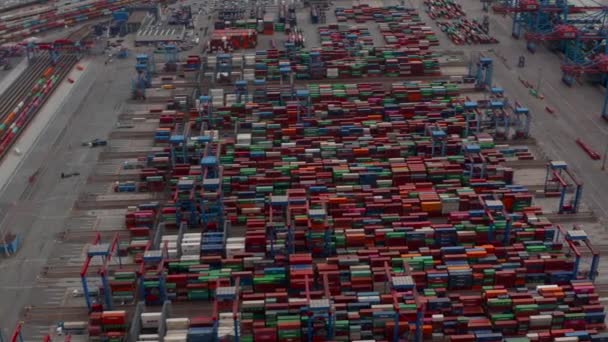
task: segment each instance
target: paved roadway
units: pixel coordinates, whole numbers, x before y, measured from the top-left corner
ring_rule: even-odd
[[[14,80],[18,78],[21,74],[27,67],[27,58],[11,58],[10,64],[12,68],[9,70],[0,70],[0,94],[4,92],[10,85]]]
[[[133,74],[132,61],[128,59],[123,61],[118,60],[106,68],[98,55],[90,65],[89,70],[71,94],[57,94],[71,97],[61,108],[50,124],[39,138],[38,142],[24,160],[17,174],[12,179],[0,196],[0,209],[2,213],[2,228],[9,227],[22,235],[24,239],[22,248],[17,255],[0,262],[0,304],[0,328],[4,329],[5,336],[15,325],[22,307],[46,302],[47,294],[34,284],[44,264],[54,261],[48,259],[52,252],[60,248],[55,238],[64,228],[65,220],[69,215],[74,202],[82,189],[87,175],[91,170],[97,159],[98,150],[79,147],[82,141],[98,137],[105,137],[115,123],[122,104],[129,95],[131,78]],[[63,180],[59,179],[62,171],[79,171],[81,176]],[[41,170],[33,186],[27,187],[28,177],[37,170]]]

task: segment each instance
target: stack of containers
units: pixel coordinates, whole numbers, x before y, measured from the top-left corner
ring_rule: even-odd
[[[109,283],[112,295],[112,303],[130,303],[134,302],[138,294],[137,292],[138,286],[137,287],[138,279],[136,272],[127,272],[123,271],[119,272],[118,271],[114,273],[112,278]]]
[[[202,234],[200,233],[184,233],[182,239],[180,246],[181,252],[181,261],[196,260],[198,261],[201,252],[201,248]]]
[[[156,152],[158,153],[153,153],[148,155],[147,158],[147,166],[151,168],[154,168],[162,170],[168,170],[170,167],[170,159],[168,153],[164,152]]]
[[[98,338],[109,341],[122,341],[126,336],[129,325],[127,319],[126,311],[95,311],[89,314],[89,325],[88,329],[89,335],[94,338]]]
[[[475,20],[469,20],[461,5],[455,2],[446,0],[425,0],[424,2],[427,12],[431,19],[435,20],[442,31],[446,33],[451,40],[457,45],[466,44],[494,44],[499,42],[495,38],[489,35],[482,25]],[[437,21],[442,19],[448,21]]]
[[[379,28],[384,38],[384,40],[387,46],[412,49],[418,49],[422,51],[427,51],[432,46],[439,46],[438,40],[431,28],[420,22],[403,21],[397,23],[379,24]]]
[[[387,45],[397,47],[414,47],[423,50],[427,50],[431,46],[438,46],[438,40],[431,28],[425,25],[421,20],[416,10],[397,6],[381,7],[370,7],[366,5],[359,5],[349,9],[340,8],[336,9],[336,16],[344,19],[342,20],[353,20],[359,23],[370,21],[376,21]]]
[[[50,7],[49,11],[37,15],[16,17],[11,20],[4,20],[0,25],[0,43],[4,43],[8,41],[26,38],[36,34],[42,32],[57,28],[61,28],[67,25],[73,25],[80,22],[110,15],[115,11],[133,2],[132,0],[103,0],[101,1],[89,1],[70,6]]]
[[[349,50],[357,46],[369,48],[373,48],[373,40],[367,27],[363,26],[341,25],[335,24],[324,26],[319,26],[318,29],[321,41],[321,49],[340,48]]]
[[[166,230],[174,230],[178,228],[176,209],[175,205],[171,203],[168,203],[167,205],[163,207],[161,211],[161,215],[160,219],[164,226]]]
[[[125,221],[127,229],[131,232],[131,240],[128,247],[128,251],[132,254],[137,254],[142,253],[150,241],[153,231],[156,226],[158,205],[157,203],[138,204],[138,206],[128,207],[125,216]]]
[[[499,40],[485,33],[481,25],[475,21],[471,21],[466,18],[462,18],[456,21],[446,22],[437,22],[442,31],[446,33],[451,40],[457,45],[470,44],[497,44]]]
[[[214,341],[217,335],[214,332],[214,328],[208,325],[206,321],[199,324],[196,322],[191,322],[188,330],[187,341],[198,342]]]
[[[161,237],[160,248],[164,248],[166,245],[168,257],[170,259],[178,259],[181,255],[180,244],[181,246],[181,230],[176,234],[163,234]],[[159,226],[159,230],[162,224],[165,229],[163,222]]]
[[[414,46],[398,48],[394,47],[385,47],[381,48],[358,44],[351,46],[347,39],[339,35],[332,38],[337,41],[334,45],[311,51],[301,50],[297,53],[291,53],[281,50],[256,51],[254,69],[246,69],[250,79],[272,81],[278,81],[280,77],[280,70],[288,68],[295,73],[295,79],[345,78],[371,76],[377,77],[384,76],[433,76],[440,75],[440,71],[438,59],[439,55],[422,46]],[[236,101],[224,102],[224,94],[218,89],[211,89],[210,96],[217,101],[213,103],[214,115],[221,116],[222,110],[231,110],[229,104]],[[255,93],[253,98],[260,99],[260,95]]]
[[[233,258],[237,255],[239,255],[245,253],[245,238],[243,237],[229,237],[231,238],[227,238],[226,243],[225,250],[225,254],[227,258]]]
[[[136,340],[143,341],[160,341],[161,337],[159,336],[162,316],[162,312],[144,312],[140,314],[141,327],[141,331],[137,332],[140,333]]]
[[[210,95],[212,99],[212,103],[213,107],[217,108],[222,107],[225,105],[224,100],[224,91],[225,90],[217,88],[219,89],[210,89]]]
[[[427,12],[432,19],[442,18],[443,19],[456,19],[466,17],[466,14],[462,8],[462,6],[456,2],[444,0],[425,0],[424,3],[427,8]]]
[[[225,241],[224,232],[206,232],[202,234],[201,247],[201,252],[200,250],[201,255],[221,255],[225,248]]]
[[[166,333],[163,340],[167,342],[186,342],[188,337],[188,330],[190,322],[189,318],[166,318]]]
[[[156,129],[154,139],[155,143],[168,143],[170,138],[172,129],[167,127],[163,127]]]

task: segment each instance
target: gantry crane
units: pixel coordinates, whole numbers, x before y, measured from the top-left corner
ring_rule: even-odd
[[[271,194],[268,203],[268,211],[267,234],[270,245],[270,256],[274,257],[277,252],[287,255],[288,223],[287,215],[288,200],[288,195],[279,195]]]
[[[166,259],[168,258],[168,242],[165,242],[159,250],[152,250],[152,242],[148,242],[144,251],[142,260],[138,274],[140,285],[140,299],[144,300],[147,305],[162,305],[165,301],[167,296],[166,289],[164,268]]]
[[[426,133],[431,139],[431,157],[440,156],[446,156],[447,138],[447,134],[443,128],[437,123],[427,124],[426,129]]]
[[[308,316],[307,321],[307,341],[309,342],[316,341],[315,336],[321,335],[315,330],[315,322],[322,322],[325,326],[326,329],[320,329],[327,332],[322,336],[323,340],[332,340],[334,335],[335,323],[335,311],[331,294],[329,287],[329,274],[325,273],[321,274],[323,298],[317,299],[312,299],[311,296],[310,284],[311,282],[308,275],[305,275],[304,280],[305,287],[306,305],[304,310]]]
[[[136,56],[136,64],[135,68],[137,73],[137,77],[133,80],[132,85],[132,95],[133,99],[137,99],[141,98],[145,99],[145,90],[151,86],[151,81],[152,75],[155,70],[155,66],[154,62],[153,57],[145,54],[141,54]]]
[[[571,25],[563,24],[561,25],[557,25],[552,29],[548,31],[540,32],[526,32],[525,36],[527,43],[527,48],[530,52],[534,52],[538,43],[545,41],[557,41],[562,43],[576,39],[577,30],[575,26]]]
[[[569,17],[572,14],[578,14],[590,11],[602,10],[602,6],[573,6],[565,0],[504,0],[493,6],[494,13],[506,14],[510,13],[513,17],[512,34],[514,38],[520,38],[523,30],[531,35],[530,38],[534,39],[536,35],[546,35],[555,31],[556,26],[571,23],[575,23],[578,19]],[[528,47],[534,52],[534,45]]]
[[[544,186],[545,196],[556,195],[560,197],[558,208],[558,214],[571,213],[577,213],[582,195],[583,185],[568,169],[568,165],[563,161],[552,161],[547,164],[545,182]],[[571,198],[567,200],[567,195],[570,191],[572,194]]]
[[[604,53],[596,55],[586,64],[580,65],[565,63],[567,64],[562,65],[563,77],[563,81],[567,84],[573,84],[574,80],[584,75],[599,75],[603,77],[605,82],[606,75],[608,75],[608,55]],[[608,87],[605,95],[601,111],[601,117],[606,120],[608,120]]]
[[[608,68],[608,8],[603,9],[579,19],[581,27],[577,28],[575,40],[570,41],[565,51],[565,58],[561,68],[563,72],[563,80],[567,85],[572,86],[575,80],[584,75],[595,75],[600,77],[600,82],[605,86],[607,82]],[[601,117],[608,120],[608,91],[605,96],[601,112]]]
[[[567,246],[574,255],[573,276],[575,278],[582,277],[594,281],[598,274],[600,254],[598,250],[594,248],[587,235],[579,226],[574,225],[572,230],[567,230],[560,225],[557,225],[555,241],[560,242]],[[589,271],[581,271],[581,261],[584,261],[589,264]],[[591,258],[590,262],[583,259],[583,256]]]
[[[167,72],[176,72],[178,67],[179,54],[176,46],[171,44],[172,45],[165,45],[164,48],[165,64],[164,71]]]
[[[240,342],[240,295],[241,277],[237,276],[234,280],[233,284],[231,285],[229,280],[219,279],[216,282],[216,293],[213,308],[214,329],[216,332],[216,336],[221,332],[234,332],[232,338],[234,342]],[[230,314],[230,319],[221,320],[222,316],[226,318]],[[229,325],[233,325],[232,329],[228,326],[221,327],[222,324]]]
[[[414,322],[414,332],[413,341],[423,341],[424,309],[424,305],[419,295],[418,290],[412,276],[411,267],[404,257],[402,266],[404,270],[399,274],[393,275],[393,271],[386,260],[383,265],[384,271],[385,289],[390,290],[392,301],[393,310],[386,313],[388,316],[392,316],[394,323],[392,341],[395,342],[403,341],[402,335],[410,331],[401,331],[399,324],[403,316],[407,317],[408,313],[403,311],[400,299],[413,301],[415,308],[415,317],[408,317],[408,322]]]
[[[479,195],[478,199],[483,208],[483,212],[487,218],[489,227],[487,237],[487,241],[491,243],[498,241],[496,234],[497,230],[502,231],[502,243],[508,244],[510,240],[510,235],[512,222],[511,215],[507,212],[503,203],[500,199],[491,194]]]
[[[92,258],[100,257],[102,261],[102,265],[99,274],[101,278],[105,301],[106,308],[112,310],[112,297],[108,277],[108,265],[112,258],[112,256],[116,254],[118,258],[120,266],[122,267],[122,262],[119,252],[118,254],[119,235],[117,232],[110,243],[101,243],[101,234],[97,233],[92,244],[88,247],[87,255],[80,274],[85,299],[88,309],[92,310],[92,303],[90,298],[89,287],[87,279],[88,270],[91,265]]]

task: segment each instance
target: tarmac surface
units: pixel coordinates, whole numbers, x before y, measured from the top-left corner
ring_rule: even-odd
[[[133,73],[131,60],[118,60],[111,64],[112,72],[105,71],[101,56],[95,56],[75,88],[68,94],[55,93],[54,98],[68,96],[70,101],[65,101],[29,153],[24,152],[25,158],[0,197],[0,208],[2,215],[0,226],[22,236],[22,246],[17,255],[0,261],[0,303],[0,322],[6,336],[16,323],[23,307],[34,305],[59,305],[57,293],[48,293],[48,286],[35,282],[46,263],[61,263],[63,259],[54,260],[50,257],[52,252],[62,248],[55,237],[64,229],[72,208],[86,181],[86,176],[95,164],[99,150],[80,146],[82,141],[106,137],[116,121],[122,105],[130,95],[130,79]],[[60,173],[79,171],[82,176],[61,180]],[[37,177],[33,183],[28,183],[28,177],[37,172]],[[62,250],[66,254],[78,254],[82,251]],[[37,137],[28,135],[31,140]],[[66,289],[59,288],[60,293]]]

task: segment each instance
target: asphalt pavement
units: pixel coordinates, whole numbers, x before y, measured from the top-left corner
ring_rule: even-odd
[[[96,163],[99,150],[80,146],[82,141],[106,137],[117,120],[122,104],[130,95],[130,79],[134,73],[132,60],[118,60],[105,67],[101,56],[95,56],[90,64],[87,73],[75,89],[68,93],[55,95],[69,97],[40,137],[0,196],[0,209],[3,218],[0,229],[10,227],[12,231],[21,235],[23,239],[22,247],[17,254],[0,262],[0,303],[0,325],[5,335],[13,329],[23,307],[40,305],[48,300],[47,295],[36,282],[41,271],[50,260],[51,253],[61,247],[56,238],[63,231],[74,204],[85,185],[87,176]],[[80,176],[62,180],[60,176],[61,172],[71,172],[80,171]],[[28,183],[29,175],[38,170],[38,174],[33,184]]]

